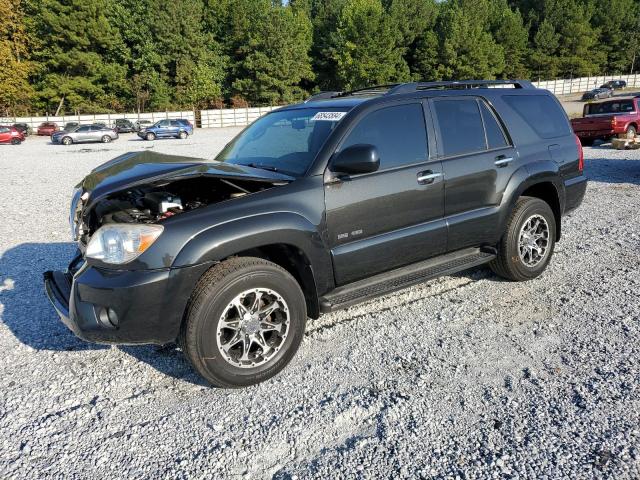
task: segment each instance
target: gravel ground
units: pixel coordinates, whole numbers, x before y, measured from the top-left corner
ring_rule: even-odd
[[[502,281],[485,269],[442,278],[311,322],[298,356],[282,374],[264,384],[240,391],[217,390],[204,386],[175,347],[99,347],[79,341],[62,325],[43,294],[41,271],[65,267],[74,247],[68,242],[67,209],[72,186],[94,167],[121,152],[144,148],[209,158],[238,130],[209,130],[184,141],[163,140],[148,144],[126,135],[111,145],[51,146],[46,139],[31,138],[20,147],[0,146],[0,190],[5,208],[0,225],[0,345],[4,358],[0,365],[0,478],[409,478],[640,478],[640,237],[640,151],[616,151],[606,148],[586,148],[586,166],[591,180],[584,206],[564,221],[564,237],[547,272],[537,280],[520,284]]]

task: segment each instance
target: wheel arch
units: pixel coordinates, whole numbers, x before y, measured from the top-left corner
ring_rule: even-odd
[[[542,200],[550,206],[554,214],[556,226],[556,241],[560,240],[561,236],[561,219],[562,213],[559,194],[557,189],[553,182],[547,181],[541,181],[543,182],[536,183],[526,188],[520,195],[520,198],[524,196],[537,198]]]

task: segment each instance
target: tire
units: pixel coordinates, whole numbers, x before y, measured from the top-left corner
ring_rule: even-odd
[[[21,144],[21,140],[16,138],[15,138],[11,140],[11,145],[19,145]]]
[[[187,132],[185,131],[180,131],[178,135],[178,138],[183,140],[187,138],[188,136]]]
[[[71,145],[73,143],[73,139],[70,137],[64,137],[61,141],[62,144],[65,145]]]
[[[549,205],[541,199],[530,197],[520,197],[517,202],[507,222],[506,230],[498,246],[498,254],[495,260],[490,263],[491,269],[498,275],[506,279],[514,281],[525,281],[533,279],[542,274],[552,257],[556,238],[556,225],[555,216]],[[535,221],[541,219],[545,220],[539,223],[539,232],[543,232],[546,223],[546,242],[539,240],[538,246],[546,244],[543,254],[539,252],[522,255],[520,248],[521,242],[528,244],[532,237],[527,235],[521,236],[526,227],[535,225]]]
[[[154,133],[150,132],[149,132],[145,135],[145,139],[149,141],[152,141],[156,139],[156,135]]]
[[[103,144],[104,143],[109,143],[113,140],[112,139],[109,135],[104,135],[101,140]]]
[[[228,388],[240,388],[256,384],[271,378],[282,370],[295,355],[303,338],[307,317],[304,296],[296,280],[285,270],[275,264],[259,258],[247,257],[237,257],[225,261],[213,267],[203,275],[191,296],[178,341],[184,353],[197,372],[214,386]],[[265,303],[257,302],[257,312],[276,306],[277,310],[259,319],[260,314],[256,312],[256,318],[241,317],[240,312],[234,305],[248,301],[248,311],[255,301],[256,291],[260,291]],[[249,334],[257,338],[259,333],[269,353],[265,355],[257,340],[251,339],[246,355],[243,339],[250,339]],[[264,326],[278,326],[279,331],[251,333]],[[235,322],[234,330],[223,327]],[[226,354],[224,347],[230,348]]]
[[[635,138],[637,134],[636,126],[630,125],[626,130],[624,134],[620,134],[619,138],[623,138],[631,140]]]

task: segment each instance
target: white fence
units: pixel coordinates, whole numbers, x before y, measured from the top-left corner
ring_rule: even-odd
[[[262,116],[279,107],[270,106],[268,107],[232,109],[204,110],[200,111],[201,119],[201,128],[217,128],[237,126],[245,126]]]
[[[35,130],[42,122],[53,122],[62,127],[69,122],[77,122],[83,124],[90,124],[98,122],[104,123],[108,126],[112,126],[116,119],[126,118],[134,122],[140,120],[148,120],[154,122],[168,118],[180,118],[187,119],[193,123],[195,122],[195,115],[193,111],[183,111],[181,112],[152,112],[139,114],[135,113],[106,114],[84,115],[45,116],[41,117],[0,117],[0,124],[25,123],[29,125]]]
[[[585,77],[570,79],[562,79],[547,81],[533,82],[536,87],[549,90],[556,95],[561,95],[579,93],[596,88],[608,81],[613,80],[622,80],[626,81],[628,87],[640,87],[640,74],[632,75],[614,75],[590,77]]]

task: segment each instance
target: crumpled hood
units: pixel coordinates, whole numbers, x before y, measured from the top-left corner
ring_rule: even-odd
[[[122,155],[94,169],[78,186],[89,193],[88,203],[92,203],[108,194],[144,183],[148,183],[164,179],[173,179],[206,176],[273,182],[292,182],[293,177],[280,173],[238,165],[194,158],[161,154],[153,152],[135,152]]]

